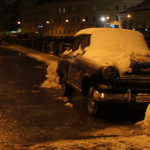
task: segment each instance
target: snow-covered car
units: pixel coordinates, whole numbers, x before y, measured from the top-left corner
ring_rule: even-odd
[[[141,104],[150,102],[150,51],[147,45],[143,36],[140,32],[124,29],[100,28],[88,28],[80,31],[75,35],[73,43],[70,48],[62,54],[60,56],[57,70],[59,74],[60,79],[60,83],[62,86],[63,94],[67,96],[71,95],[73,89],[80,91],[84,95],[88,95],[87,102],[87,107],[90,115],[95,116],[104,102],[107,106],[107,103],[132,103],[134,104],[139,103]]]

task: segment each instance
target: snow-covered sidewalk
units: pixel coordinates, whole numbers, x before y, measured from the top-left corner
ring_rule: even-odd
[[[144,127],[138,127],[140,128],[134,130],[130,130],[129,128],[124,127],[124,129],[120,129],[123,128],[120,124],[120,127],[112,127],[101,130],[96,130],[81,134],[82,138],[78,139],[67,140],[53,141],[42,143],[36,144],[33,146],[29,146],[28,149],[31,150],[36,150],[53,149],[62,150],[60,149],[69,150],[79,150],[83,149],[100,150],[106,150],[110,149],[117,150],[127,150],[131,149],[136,150],[149,150],[150,148],[150,136],[145,131],[150,132],[150,120],[149,122],[150,111],[147,111],[146,123],[145,125],[145,121],[139,122],[141,123],[137,124]],[[33,50],[14,45],[10,45],[8,46],[2,46],[6,48],[17,51],[20,53],[24,53],[28,56],[44,62],[48,65],[47,72],[47,76],[46,74],[47,80],[40,86],[44,88],[49,88],[60,89],[61,87],[58,83],[58,77],[56,73],[56,72],[58,57],[48,54]],[[19,149],[18,144],[15,148],[15,145],[14,148]],[[20,146],[20,149],[24,147]]]
[[[7,43],[7,46],[4,46],[12,50],[17,51],[20,53],[25,53],[28,57],[36,59],[39,61],[43,61],[44,62],[48,65],[47,70],[47,74],[46,76],[47,78],[40,87],[45,88],[61,89],[61,86],[57,83],[59,83],[59,78],[56,72],[57,67],[58,63],[58,57],[53,55],[48,54],[38,51],[30,49],[15,45],[8,45]]]

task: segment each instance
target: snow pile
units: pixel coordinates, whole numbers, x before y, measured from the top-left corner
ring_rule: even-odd
[[[83,50],[81,49],[81,45],[80,43],[78,50],[73,53],[73,56],[75,56],[79,54],[83,54]]]
[[[101,28],[88,28],[90,29],[86,29],[79,31],[76,35],[76,36],[82,34],[91,34],[91,45],[85,48],[85,52],[86,52],[83,57],[85,61],[89,62],[89,61],[94,63],[100,66],[115,66],[121,74],[122,73],[123,73],[129,70],[130,70],[131,59],[132,55],[143,55],[150,54],[150,52],[142,34],[136,31],[121,29]]]
[[[145,131],[147,135],[150,135],[150,104],[149,104],[146,110],[144,122],[145,129],[146,127]]]
[[[58,64],[57,62],[51,61],[51,62],[48,67],[47,70],[47,76],[46,74],[47,80],[45,80],[43,84],[42,83],[40,87],[45,88],[60,89],[61,89],[61,85],[59,85],[59,76],[58,76],[56,71]]]

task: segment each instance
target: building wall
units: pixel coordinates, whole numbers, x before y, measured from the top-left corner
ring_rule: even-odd
[[[144,10],[146,11],[131,12],[133,13],[129,12],[131,13],[125,13],[118,15],[119,17],[120,28],[122,28],[134,30],[148,30],[146,29],[150,28],[150,10]],[[130,18],[127,16],[130,15]]]
[[[67,2],[61,0],[56,2],[46,3],[41,4],[36,6],[36,8],[35,9],[36,0],[33,1],[29,0],[23,0],[24,2],[22,6],[23,11],[22,16],[22,32],[27,33],[32,33],[34,36],[36,32],[38,32],[37,36],[55,36],[59,37],[68,36],[74,36],[76,32],[82,29],[90,27],[110,27],[110,23],[113,22],[117,21],[117,14],[143,1],[144,0],[89,0],[78,0],[74,1],[68,0]],[[103,18],[105,21],[100,20]],[[31,16],[31,14],[35,14],[34,15]],[[118,7],[118,9],[115,8]],[[106,18],[109,17],[109,19]],[[32,20],[33,22],[30,21]]]
[[[5,0],[0,0],[0,30],[4,30],[5,28]]]
[[[37,4],[36,6],[38,0],[22,0],[21,3],[21,29],[22,33],[26,33],[30,35],[28,36],[35,36],[36,34],[36,26],[37,28],[36,23],[36,8]]]

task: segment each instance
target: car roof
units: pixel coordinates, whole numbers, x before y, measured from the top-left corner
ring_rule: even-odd
[[[135,32],[139,32],[137,31],[130,30],[128,29],[114,28],[104,28],[100,27],[102,28],[89,28],[83,29],[77,32],[75,36],[89,34],[96,34],[100,33],[104,32],[102,33],[107,32],[117,32],[118,30],[122,32],[132,32],[130,33]]]

